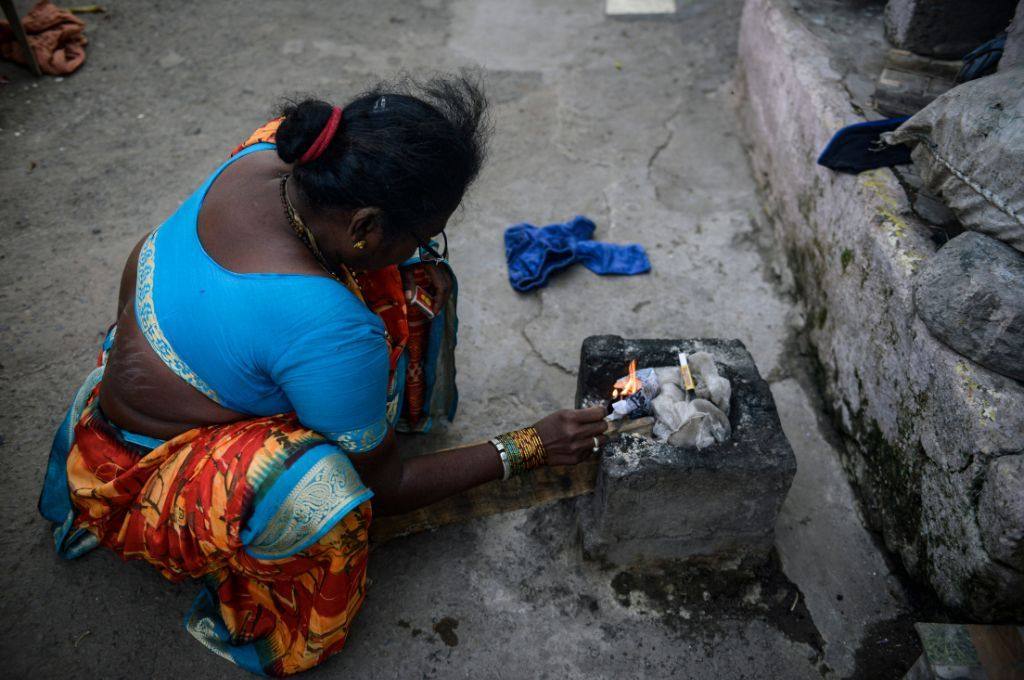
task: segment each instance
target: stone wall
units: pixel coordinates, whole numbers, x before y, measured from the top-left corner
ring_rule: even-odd
[[[973,0],[969,2],[962,0],[889,0],[886,6],[885,21],[886,35],[895,46],[923,55],[956,60],[1005,29],[1013,14],[1016,0]]]
[[[783,0],[747,0],[741,28],[739,73],[742,117],[753,165],[774,225],[776,245],[787,259],[806,309],[808,336],[817,353],[823,397],[847,440],[845,464],[857,487],[868,519],[913,576],[931,585],[947,605],[978,621],[1024,618],[1024,516],[1013,514],[1021,506],[1013,483],[1024,446],[1024,385],[976,365],[935,340],[915,314],[912,283],[917,270],[937,250],[926,229],[911,213],[904,193],[890,170],[872,171],[856,176],[836,174],[815,164],[817,155],[839,127],[864,120],[852,107],[840,73],[834,71],[828,45],[814,35]]]

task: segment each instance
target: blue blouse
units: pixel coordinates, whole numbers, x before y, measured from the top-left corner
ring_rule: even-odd
[[[137,322],[153,349],[174,372],[215,402],[239,412],[260,417],[294,410],[302,424],[330,438],[348,453],[365,452],[379,445],[389,426],[388,403],[399,397],[388,393],[389,360],[383,322],[341,283],[329,278],[304,274],[236,273],[221,266],[205,251],[197,233],[197,217],[210,185],[228,165],[247,154],[273,150],[273,144],[261,143],[248,147],[220,167],[172,216],[149,235],[140,251],[135,306]]]

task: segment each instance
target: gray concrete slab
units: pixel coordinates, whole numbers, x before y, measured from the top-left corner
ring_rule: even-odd
[[[871,625],[886,621],[901,614],[907,606],[901,583],[890,573],[889,567],[874,538],[866,528],[849,482],[842,468],[838,449],[822,435],[818,422],[818,412],[797,380],[790,378],[774,384],[772,389],[784,428],[798,459],[797,473],[776,525],[776,544],[783,568],[788,576],[801,585],[808,609],[825,642],[824,662],[840,676],[847,677],[856,670],[856,657],[864,630]]]
[[[579,343],[590,334],[741,338],[765,375],[775,381],[791,374],[789,344],[800,309],[781,292],[758,244],[760,209],[743,149],[736,138],[732,78],[740,2],[703,0],[687,3],[675,20],[609,21],[600,0],[297,2],[118,3],[88,18],[89,54],[85,69],[70,78],[35,80],[11,65],[0,64],[10,83],[0,87],[0,363],[0,448],[6,464],[0,483],[0,654],[9,677],[90,677],[213,678],[246,676],[195,643],[180,626],[197,586],[164,582],[147,564],[125,563],[100,550],[74,563],[59,562],[35,503],[51,435],[112,316],[120,267],[134,242],[176,207],[248,132],[266,119],[280,95],[312,91],[342,99],[373,79],[403,69],[443,69],[475,64],[484,66],[493,97],[496,128],[490,163],[450,231],[453,260],[461,276],[460,417],[448,431],[418,440],[420,450],[469,441],[535,420],[549,410],[571,405]],[[807,560],[817,559],[813,535],[784,547],[785,574],[769,570],[761,581],[724,594],[683,591],[689,584],[673,574],[641,582],[579,561],[569,504],[521,512],[394,542],[371,555],[371,591],[345,651],[313,676],[527,678],[550,677],[817,677],[833,636],[826,596]],[[654,263],[651,276],[623,279],[599,278],[581,269],[568,272],[540,294],[519,296],[507,285],[500,231],[512,222],[564,220],[577,212],[595,218],[601,239],[644,242]],[[811,485],[793,500],[792,517],[814,514],[827,500]],[[841,631],[855,647],[865,629],[852,619]],[[810,449],[793,442],[802,466],[820,464]],[[859,550],[850,557],[874,568],[878,560]],[[876,587],[856,579],[849,589]]]

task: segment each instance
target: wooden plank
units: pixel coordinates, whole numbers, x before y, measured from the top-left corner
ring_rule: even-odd
[[[942,60],[919,55],[905,50],[895,49],[890,49],[886,56],[885,66],[907,72],[914,72],[951,81],[955,79],[963,64],[961,60]]]
[[[592,492],[595,486],[598,466],[598,460],[589,460],[574,466],[544,467],[505,482],[499,480],[483,485],[410,513],[373,519],[370,532],[372,543],[379,544],[395,538],[433,529],[447,525],[534,506]]]
[[[961,65],[961,61],[946,61],[927,58],[903,50],[891,49],[887,55],[885,64],[876,84],[874,95],[874,106],[881,114],[889,116],[912,115],[923,108],[941,94],[955,86],[955,79]]]
[[[967,624],[967,629],[988,680],[1024,680],[1024,638],[1022,638],[1021,629],[1015,626],[1000,626]]]

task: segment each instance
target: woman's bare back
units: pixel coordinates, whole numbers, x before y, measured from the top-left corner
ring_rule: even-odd
[[[164,439],[170,438],[197,426],[221,424],[242,419],[248,416],[221,406],[195,389],[167,367],[151,347],[137,324],[134,305],[138,260],[144,237],[131,252],[122,275],[117,310],[117,336],[109,355],[100,390],[100,405],[105,415],[115,424],[129,431]],[[302,244],[290,231],[278,198],[279,177],[289,168],[272,153],[255,153],[240,159],[224,170],[211,186],[204,200],[198,223],[200,238],[206,252],[223,267],[236,272],[273,272],[323,275],[322,271]]]

